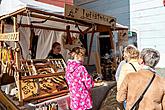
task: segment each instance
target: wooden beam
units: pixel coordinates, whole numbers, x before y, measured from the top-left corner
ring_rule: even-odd
[[[75,20],[67,18],[63,15],[53,13],[45,12],[43,11],[30,8],[27,9],[30,10],[32,12],[34,12],[45,15],[50,16],[59,17],[57,18],[65,19],[77,22],[82,24],[89,25],[92,23],[86,22],[79,20],[73,19]]]
[[[97,25],[96,31],[103,32],[107,32],[111,29],[111,31],[124,30],[128,30],[128,28],[116,27],[114,27],[116,28],[112,30],[113,29],[108,26],[102,25]]]
[[[46,19],[49,20],[59,22],[70,24],[74,24],[73,25],[77,24],[81,26],[84,26],[89,27],[89,25],[82,23],[78,23],[72,20],[73,21],[66,19],[58,18],[54,18],[57,16],[52,16],[48,17],[48,15],[44,16],[46,15],[42,15],[31,13],[31,15],[30,16],[34,18]],[[26,13],[22,13],[19,15],[27,16],[27,14]]]
[[[49,93],[46,95],[41,96],[43,95],[41,95],[33,97],[30,97],[23,100],[25,101],[36,100],[45,98],[58,95],[68,93],[70,91],[68,90],[64,90],[54,93]]]
[[[47,97],[34,101],[34,103],[40,103],[39,106],[41,104],[42,106],[42,102],[50,100],[53,100],[58,98],[61,97],[68,95],[68,93],[67,91],[66,93],[64,93],[57,95],[57,94],[54,96]],[[69,97],[70,96],[68,96],[68,97]],[[52,108],[52,110],[53,110],[53,109]]]
[[[21,76],[20,79],[21,80],[34,79],[35,79],[38,78],[36,79],[41,78],[49,77],[62,75],[64,76],[66,74],[63,72],[58,72],[60,73],[47,74],[41,74],[30,76]]]
[[[35,28],[41,29],[50,30],[61,31],[66,32],[66,30],[64,29],[55,28],[42,26],[34,25],[32,26]],[[31,27],[31,25],[27,24],[18,24],[21,25],[23,27]],[[79,31],[71,30],[70,31],[70,32],[75,33],[79,33]]]

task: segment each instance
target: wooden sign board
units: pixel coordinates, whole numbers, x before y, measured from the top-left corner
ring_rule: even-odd
[[[15,32],[11,33],[6,33],[0,34],[0,41],[19,41],[19,32]]]
[[[116,25],[116,18],[109,16],[98,13],[91,10],[88,10],[77,6],[73,6],[71,5],[65,4],[65,17],[68,18],[80,20],[92,23],[94,23],[110,26],[112,28],[114,28]]]

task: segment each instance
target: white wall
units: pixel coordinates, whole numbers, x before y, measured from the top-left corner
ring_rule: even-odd
[[[148,48],[154,48],[158,50],[161,54],[161,59],[159,64],[158,67],[165,67],[164,58],[165,60],[165,8],[163,5],[163,0],[130,0],[130,29],[132,30],[136,30],[138,35],[138,41],[139,49]]]

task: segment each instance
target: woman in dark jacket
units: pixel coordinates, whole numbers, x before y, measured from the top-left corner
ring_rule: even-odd
[[[52,46],[52,48],[49,53],[47,57],[49,59],[59,59],[57,58],[61,59],[60,58],[64,59],[60,52],[61,52],[61,47],[60,43],[56,42],[54,42]]]

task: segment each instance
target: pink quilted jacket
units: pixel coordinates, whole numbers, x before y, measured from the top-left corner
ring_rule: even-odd
[[[88,73],[86,69],[82,64],[81,62],[74,60],[68,60],[67,64],[66,73],[65,77],[67,82],[69,86],[70,96],[70,108],[73,110],[82,110],[91,109],[92,107],[91,89],[94,85],[94,83],[91,76]]]

